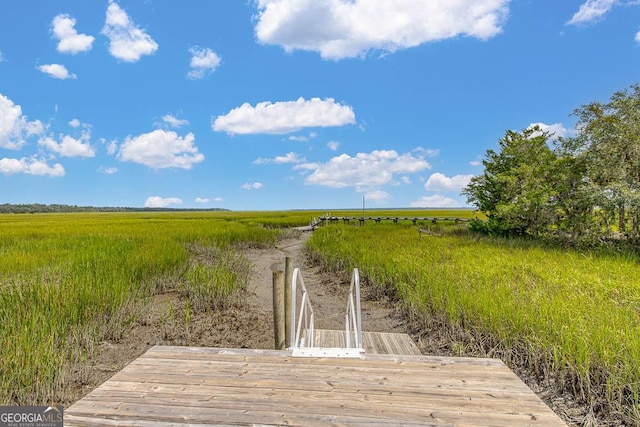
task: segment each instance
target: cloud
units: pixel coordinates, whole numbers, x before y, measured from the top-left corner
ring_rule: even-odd
[[[639,43],[640,43],[640,31],[638,31],[635,36],[635,41]],[[0,63],[2,58],[1,57],[1,53],[0,56]]]
[[[78,77],[74,74],[70,74],[66,67],[60,64],[47,64],[36,67],[38,70],[51,76],[51,77],[64,80],[65,79],[75,79]]]
[[[190,63],[191,69],[187,75],[187,78],[195,80],[204,78],[208,74],[213,73],[220,64],[221,58],[212,50],[208,48],[203,48],[196,46],[189,48],[189,52],[192,56]]]
[[[255,33],[258,41],[265,44],[281,45],[287,52],[302,50],[319,52],[322,58],[338,60],[344,58],[361,56],[373,50],[392,52],[426,43],[464,36],[487,40],[499,34],[508,15],[509,0],[404,0],[400,2],[385,0],[257,0],[258,13],[256,17]]]
[[[392,183],[395,174],[407,174],[419,172],[430,168],[432,166],[421,156],[415,156],[410,153],[399,155],[395,150],[376,150],[370,153],[359,153],[354,157],[345,154],[332,158],[326,163],[311,163],[296,165],[293,169],[301,169],[314,171],[305,179],[307,184],[321,185],[336,188],[342,188],[351,186],[362,188],[384,185]]]
[[[252,183],[246,183],[241,186],[242,189],[249,190],[257,190],[262,188],[263,186],[263,184],[259,182],[256,182]]]
[[[70,126],[74,128],[78,128],[81,124],[81,122],[77,119],[72,119],[72,120],[68,122],[69,126]]]
[[[120,147],[117,157],[121,160],[142,164],[154,169],[169,168],[174,168],[191,169],[192,165],[200,162],[204,160],[204,155],[198,152],[198,148],[194,144],[195,138],[192,133],[188,133],[184,138],[179,136],[174,131],[159,130],[155,130],[135,137],[128,136]]]
[[[340,142],[334,141],[329,141],[327,144],[327,146],[330,150],[335,151],[339,148],[340,144]]]
[[[440,151],[439,149],[426,149],[422,147],[418,147],[412,151],[420,156],[430,158],[439,155]]]
[[[190,124],[189,123],[189,121],[185,119],[179,119],[172,115],[168,114],[162,117],[163,122],[168,125],[174,128],[178,128],[182,126]]]
[[[386,201],[389,197],[390,196],[387,192],[380,190],[376,190],[374,191],[370,191],[366,192],[364,196],[366,201],[382,202]]]
[[[76,139],[68,135],[61,136],[61,139],[59,143],[55,141],[52,137],[43,137],[39,139],[38,144],[39,145],[47,149],[64,157],[82,157],[89,158],[95,156],[95,151],[89,143],[90,135],[88,132],[84,132],[82,137],[80,139]]]
[[[295,136],[290,136],[288,139],[288,140],[300,142],[305,142],[310,140],[311,139],[316,137],[318,133],[314,132],[310,132],[308,136],[301,135]]]
[[[427,190],[437,190],[456,191],[460,190],[468,185],[473,175],[456,175],[452,177],[448,177],[443,174],[439,173],[435,173],[430,176],[425,184],[424,188]]]
[[[197,197],[195,200],[196,203],[201,203],[220,202],[224,201],[224,199],[220,197],[213,198],[213,199]]]
[[[100,167],[98,170],[98,172],[103,173],[109,175],[114,174],[118,172],[118,168],[114,167]]]
[[[184,202],[179,198],[172,197],[170,198],[163,198],[159,196],[149,196],[145,202],[144,207],[149,208],[162,208],[167,207],[171,205],[180,205]]]
[[[53,36],[59,40],[57,48],[58,52],[65,53],[76,54],[80,52],[89,51],[92,47],[95,37],[84,34],[79,34],[75,28],[76,20],[68,15],[66,14],[60,14],[53,18],[51,29]]]
[[[158,48],[158,44],[153,40],[151,36],[141,29],[134,23],[123,9],[114,1],[110,0],[107,10],[105,24],[101,32],[110,39],[109,47],[109,51],[111,55],[118,59],[128,62],[137,62],[144,55],[152,55]]]
[[[469,162],[469,164],[472,166],[480,166],[482,165],[482,161],[480,160],[474,160]]]
[[[283,156],[277,156],[272,159],[259,158],[254,161],[253,164],[280,164],[295,163],[299,163],[306,162],[306,159],[302,156],[294,152],[290,152]]]
[[[612,9],[618,2],[618,0],[588,0],[582,4],[578,10],[567,23],[567,25],[575,25],[587,23],[594,21],[602,17]]]
[[[5,62],[6,60],[6,58],[5,58],[3,53],[0,50],[0,63]]]
[[[451,198],[438,194],[430,196],[423,196],[418,200],[410,204],[410,207],[421,208],[430,208],[463,207],[464,204]]]
[[[409,185],[407,184],[411,184],[411,180],[409,176],[402,176],[401,179],[403,183]]]
[[[26,138],[36,135],[41,135],[44,131],[44,125],[38,120],[32,121],[28,121],[26,116],[23,115],[20,105],[15,105],[12,100],[4,96],[0,92],[0,148],[19,150],[26,142]]]
[[[541,131],[550,133],[556,138],[561,137],[565,137],[573,133],[571,130],[567,129],[560,123],[555,123],[550,125],[543,123],[531,123],[526,129],[532,129],[537,126],[541,129]],[[541,135],[540,133],[534,131],[533,137]]]
[[[116,154],[117,151],[119,147],[118,144],[117,140],[114,140],[107,142],[103,138],[101,143],[106,144],[107,154],[112,155]]]
[[[52,166],[48,165],[45,161],[33,158],[29,159],[25,158],[18,159],[12,158],[2,158],[0,161],[0,173],[7,175],[11,175],[19,173],[41,176],[59,177],[65,175],[64,167],[61,164],[57,163]]]
[[[296,101],[272,102],[268,101],[259,103],[254,107],[247,103],[233,109],[229,113],[217,117],[213,123],[212,128],[216,131],[224,131],[231,135],[236,134],[257,134],[261,133],[274,134],[284,134],[294,132],[306,127],[319,127],[342,126],[355,123],[355,116],[351,107],[337,103],[331,98],[322,99],[318,98],[313,98],[308,101],[301,97]]]

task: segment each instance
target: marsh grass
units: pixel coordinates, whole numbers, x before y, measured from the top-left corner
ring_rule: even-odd
[[[233,303],[233,298],[237,289],[245,289],[249,281],[250,265],[246,258],[241,253],[209,246],[192,246],[188,249],[193,253],[191,264],[184,275],[183,285],[178,288],[183,291],[194,309],[199,310],[224,308]]]
[[[0,215],[0,404],[46,404],[62,401],[75,362],[89,358],[99,340],[121,338],[128,325],[136,320],[144,300],[155,293],[171,290],[182,292],[189,301],[191,311],[220,308],[246,283],[248,271],[246,263],[237,251],[237,247],[270,246],[278,241],[281,231],[221,218],[209,213],[139,214],[80,214]]]
[[[363,227],[331,226],[317,230],[308,245],[311,255],[321,260],[327,268],[338,271],[358,267],[369,283],[384,294],[390,287],[404,303],[413,317],[425,319],[439,318],[447,328],[464,331],[488,353],[502,357],[507,362],[526,366],[541,378],[553,376],[561,388],[572,393],[595,410],[606,413],[614,411],[627,422],[640,423],[638,416],[640,385],[640,267],[637,254],[620,252],[590,252],[560,249],[524,240],[491,239],[471,234],[458,227],[443,228],[443,237],[420,238],[415,227],[377,224]],[[458,351],[462,352],[464,344],[458,342]]]

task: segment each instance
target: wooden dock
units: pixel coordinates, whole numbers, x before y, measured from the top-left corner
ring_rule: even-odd
[[[292,357],[292,351],[155,346],[100,386],[65,411],[65,426],[110,426],[203,425],[390,426],[561,426],[565,425],[516,375],[498,359],[436,357],[413,355],[364,354],[359,358]]]
[[[430,222],[433,224],[443,221],[444,222],[455,222],[453,223],[467,222],[471,220],[471,218],[448,217],[426,217],[396,216],[392,217],[386,216],[366,216],[368,217],[362,216],[323,216],[313,220],[310,226],[312,229],[325,223],[334,224],[342,221],[344,224],[348,224],[352,221],[357,221],[360,225],[364,225],[368,221],[372,221],[376,223],[380,223],[383,221],[391,221],[396,224],[401,221],[411,221],[415,225],[419,222]]]

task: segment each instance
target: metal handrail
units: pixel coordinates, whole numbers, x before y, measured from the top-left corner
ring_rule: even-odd
[[[315,338],[314,325],[314,314],[309,295],[306,289],[302,275],[299,268],[295,268],[292,275],[291,294],[291,322],[292,326],[290,329],[290,348],[299,348],[307,346],[313,346]],[[302,292],[302,296],[299,309],[300,315],[297,321],[297,327],[292,327],[296,325],[296,306],[298,281]],[[304,330],[302,328],[304,322]],[[302,334],[304,331],[304,337]]]
[[[345,317],[345,330],[346,348],[356,348],[363,351],[362,336],[361,311],[360,302],[360,288],[359,273],[357,268],[354,268],[352,275]],[[351,343],[352,334],[355,340],[353,347]]]

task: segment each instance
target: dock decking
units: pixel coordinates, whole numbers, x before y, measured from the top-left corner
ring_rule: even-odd
[[[289,351],[155,346],[100,386],[65,411],[65,425],[84,426],[136,425],[143,426],[194,424],[201,425],[275,425],[320,426],[330,425],[393,426],[561,426],[565,425],[516,375],[498,359],[433,357],[429,356],[365,354],[358,358],[294,358]]]

